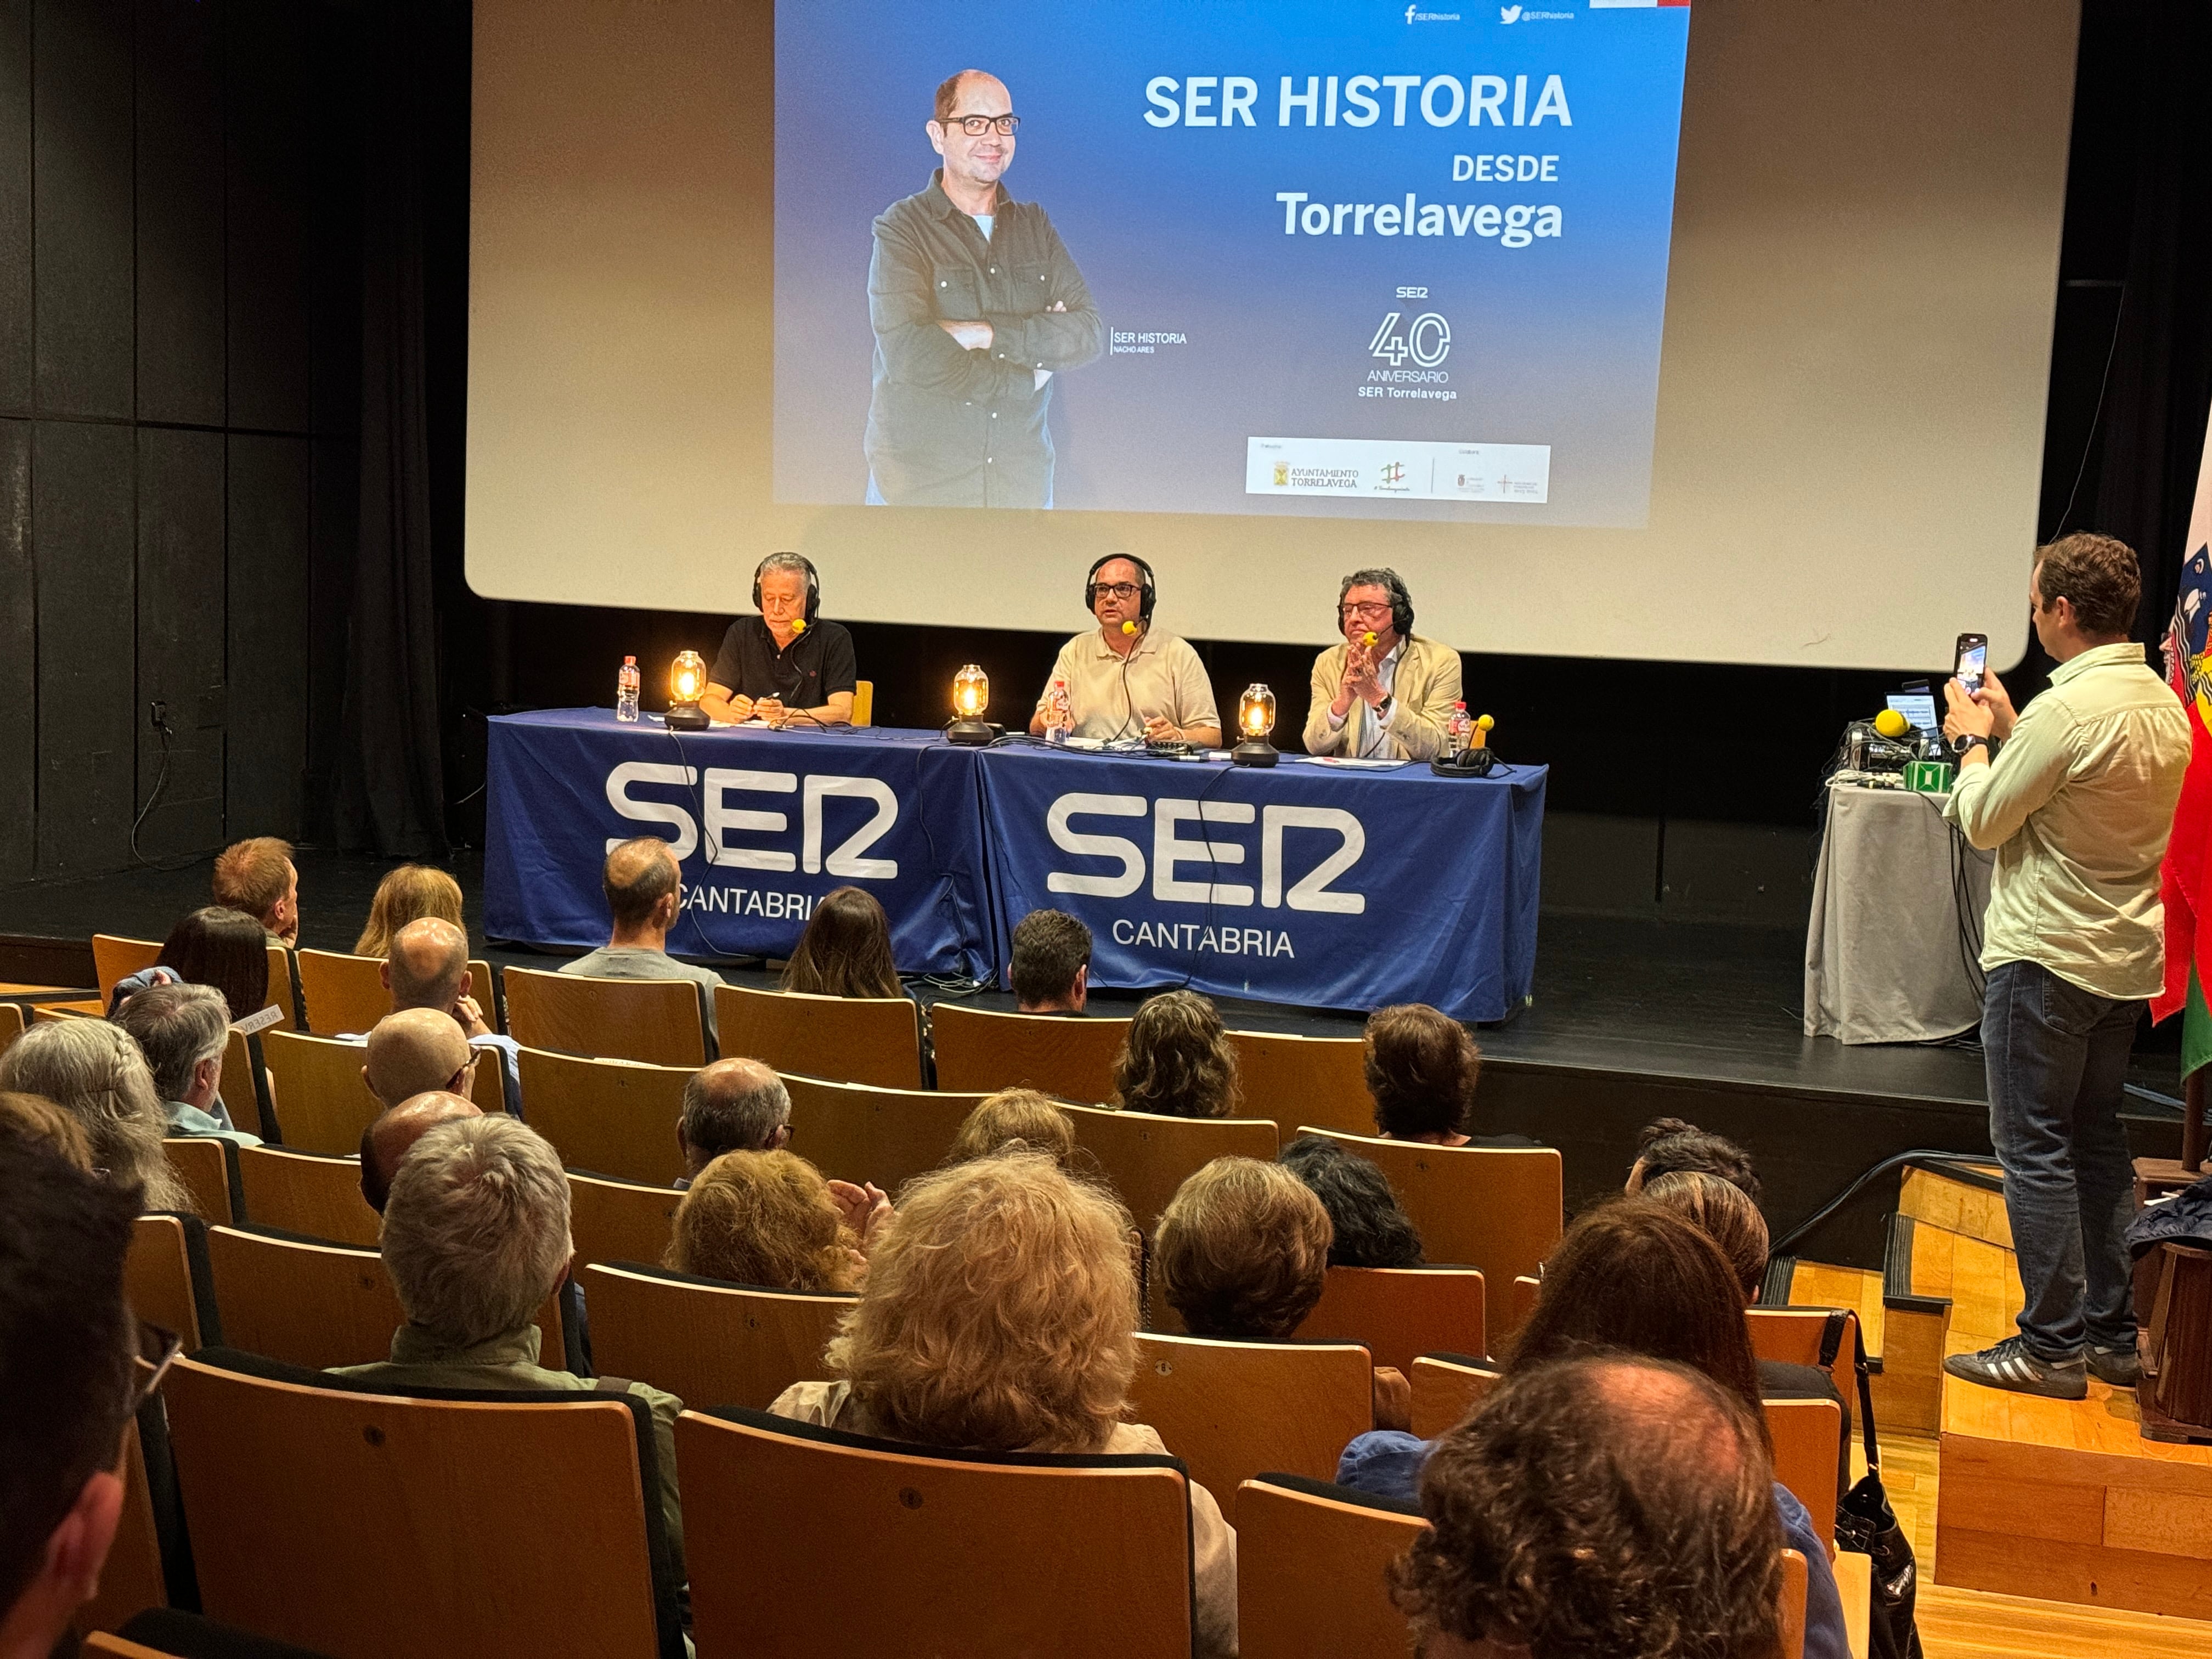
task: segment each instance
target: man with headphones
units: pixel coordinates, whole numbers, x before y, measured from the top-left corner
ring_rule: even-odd
[[[1088,738],[1186,742],[1209,749],[1221,745],[1220,718],[1204,665],[1188,642],[1151,626],[1158,592],[1152,568],[1142,559],[1116,553],[1096,561],[1086,575],[1084,599],[1100,625],[1068,641],[1061,648],[1029,727],[1033,735],[1042,735],[1050,725],[1054,684],[1064,682],[1067,689],[1072,735]]]
[[[1447,751],[1447,725],[1462,695],[1462,667],[1457,652],[1413,633],[1414,612],[1407,588],[1394,569],[1367,568],[1345,577],[1340,587],[1336,623],[1344,641],[1319,654],[1312,673],[1310,711],[1303,736],[1309,754],[1400,760],[1431,760]]]
[[[856,661],[850,635],[840,623],[819,621],[819,578],[811,562],[797,553],[781,551],[768,556],[757,568],[751,593],[759,615],[739,617],[728,628],[699,706],[710,719],[732,723],[758,717],[775,727],[795,720],[819,726],[849,726],[857,683]]]

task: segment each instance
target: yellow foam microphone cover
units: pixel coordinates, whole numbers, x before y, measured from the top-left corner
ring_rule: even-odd
[[[1905,737],[1910,729],[1910,723],[1903,714],[1893,708],[1886,708],[1875,715],[1873,723],[1876,732],[1885,738],[1894,740]]]
[[[1139,631],[1139,625],[1134,620],[1125,620],[1121,626],[1121,631],[1125,635],[1135,635]]]
[[[1366,631],[1362,637],[1363,645],[1370,647],[1376,645],[1378,641],[1378,636],[1374,631]]]
[[[1486,732],[1494,728],[1495,723],[1494,717],[1484,713],[1474,722],[1477,728]]]
[[[805,631],[808,624],[803,617],[793,620],[792,627],[794,635],[802,634]]]

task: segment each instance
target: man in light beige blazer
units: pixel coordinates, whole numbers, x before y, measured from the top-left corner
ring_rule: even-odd
[[[1371,568],[1355,571],[1342,580],[1337,614],[1344,641],[1319,654],[1312,672],[1310,710],[1303,735],[1309,754],[1399,760],[1430,760],[1449,750],[1448,723],[1462,695],[1461,661],[1456,651],[1413,633],[1413,611],[1408,591],[1393,569]]]

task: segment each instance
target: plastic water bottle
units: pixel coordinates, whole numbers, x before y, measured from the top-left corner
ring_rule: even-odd
[[[1472,732],[1472,723],[1464,702],[1456,702],[1448,721],[1447,729],[1449,752],[1455,754],[1462,753],[1468,748]]]
[[[1048,742],[1063,743],[1069,735],[1072,720],[1071,696],[1065,677],[1055,677],[1048,697],[1048,725],[1045,734]]]
[[[636,723],[640,717],[640,697],[641,677],[635,656],[626,656],[618,674],[616,715],[617,720],[625,723]]]

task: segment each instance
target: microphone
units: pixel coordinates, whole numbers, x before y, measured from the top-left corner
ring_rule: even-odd
[[[1875,715],[1872,723],[1875,730],[1881,737],[1894,741],[1905,738],[1911,728],[1910,723],[1902,713],[1893,708],[1886,708]]]
[[[793,619],[791,626],[794,635],[801,635],[806,630],[808,624],[804,617]]]
[[[1364,647],[1371,647],[1378,644],[1378,635],[1371,630],[1363,634],[1361,642]]]
[[[1121,631],[1126,636],[1133,636],[1139,631],[1139,625],[1134,620],[1125,620],[1121,626]]]
[[[1494,728],[1495,721],[1493,717],[1485,713],[1474,721],[1474,729],[1470,740],[1470,747],[1475,749],[1486,748],[1489,732]]]

